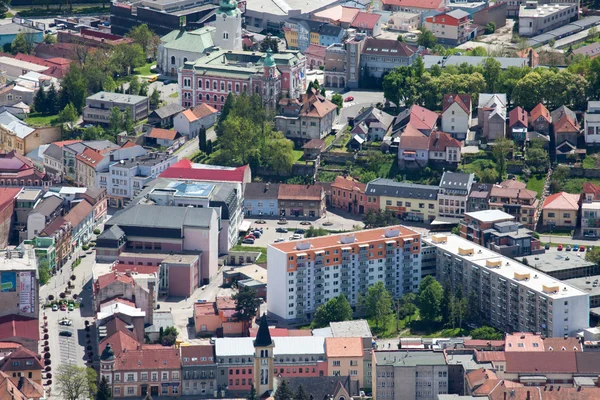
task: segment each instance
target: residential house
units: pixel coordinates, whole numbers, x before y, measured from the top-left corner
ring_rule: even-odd
[[[111,109],[116,106],[122,113],[128,108],[135,123],[148,117],[149,113],[149,98],[146,96],[141,96],[125,94],[113,93],[101,91],[86,98],[86,105],[83,110],[83,119],[85,123],[98,124],[108,126],[110,119]]]
[[[278,202],[279,184],[275,183],[252,182],[247,184],[244,194],[244,215],[249,216],[277,216],[279,212]]]
[[[535,229],[535,213],[538,206],[537,192],[527,189],[525,183],[514,180],[508,180],[492,186],[489,198],[489,208],[493,210],[500,210],[515,217],[515,222],[519,222],[529,229]]]
[[[462,143],[447,133],[438,131],[435,131],[429,135],[428,152],[429,162],[456,165],[460,164],[461,160],[461,153]]]
[[[489,209],[489,204],[488,204],[493,184],[477,183],[472,185],[471,191],[469,194],[467,205],[467,212],[471,212],[485,210]]]
[[[41,73],[45,72],[48,68],[47,66],[20,60],[7,56],[0,56],[0,70],[4,71],[7,78],[11,80],[14,80],[20,76],[27,73],[31,71]]]
[[[23,236],[22,239],[32,240],[52,221],[63,214],[63,199],[55,194],[41,199],[27,216],[27,227],[25,232],[22,232]]]
[[[149,133],[145,137],[145,144],[149,146],[157,146],[171,148],[175,149],[182,145],[186,141],[180,133],[173,129],[152,128]]]
[[[471,125],[472,101],[471,96],[467,94],[444,94],[443,105],[441,116],[441,127],[442,131],[449,133],[455,138],[461,140],[465,139]]]
[[[69,223],[72,227],[71,236],[73,247],[78,247],[85,244],[91,240],[94,227],[94,216],[93,218],[94,207],[86,200],[84,199],[73,205],[71,209],[64,217],[65,221]]]
[[[215,345],[195,345],[181,346],[181,363],[183,384],[182,395],[187,396],[213,396],[218,389],[216,379],[217,365],[215,355]]]
[[[7,152],[15,151],[19,154],[24,155],[32,151],[41,145],[48,144],[60,140],[63,130],[59,127],[35,128],[29,126],[13,115],[5,110],[0,116],[0,150]]]
[[[287,138],[299,143],[303,144],[313,139],[322,139],[331,132],[337,113],[337,106],[323,96],[314,88],[297,98],[282,98],[278,104],[278,114],[275,118],[275,125],[277,130],[283,132]]]
[[[521,107],[517,106],[509,112],[509,121],[508,126],[511,139],[519,145],[523,145],[526,141],[526,136],[528,125],[528,113]]]
[[[359,11],[352,22],[350,27],[355,29],[357,33],[363,33],[370,37],[376,37],[381,35],[382,25],[381,14]]]
[[[423,107],[417,105],[413,105],[410,109],[410,113],[408,122],[425,135],[428,136],[435,130],[437,126],[437,121],[440,116],[436,113]]]
[[[201,129],[208,129],[216,124],[218,111],[206,103],[203,103],[180,113],[174,117],[174,129],[181,134],[185,136],[189,140],[199,135]]]
[[[545,106],[541,102],[530,111],[529,117],[530,125],[534,131],[538,132],[545,135],[549,135],[550,131],[550,126],[552,122],[551,115]]]
[[[279,184],[278,198],[279,216],[283,218],[289,217],[306,218],[314,219],[319,218],[324,214],[326,205],[325,202],[325,192],[322,185],[309,185]]]
[[[583,183],[583,191],[581,209],[581,234],[585,237],[600,237],[600,187],[590,182]]]
[[[72,246],[71,238],[72,226],[64,217],[57,217],[53,222],[46,226],[39,236],[41,238],[52,238],[54,243],[55,253],[55,263],[56,269],[60,269],[65,265],[68,260],[68,258],[71,254]]]
[[[588,101],[588,105],[586,113],[584,115],[584,129],[585,141],[586,145],[592,145],[600,143],[600,101]]]
[[[565,161],[567,154],[581,153],[585,154],[585,150],[581,149],[581,151],[577,149],[577,143],[580,132],[580,126],[578,122],[576,114],[566,106],[561,106],[550,113],[553,126],[554,141],[556,148],[556,156],[558,161]]]
[[[82,198],[86,200],[94,206],[94,224],[97,225],[103,222],[107,215],[107,201],[106,190],[103,188],[89,188],[83,193],[77,194],[75,198]]]
[[[289,18],[283,25],[283,29],[286,41],[290,49],[297,49],[304,53],[310,44],[316,44],[320,45],[320,35],[319,33],[322,22],[307,19]]]
[[[321,139],[312,139],[305,143],[302,147],[304,160],[318,160],[321,154],[327,147],[325,141]]]
[[[482,136],[490,141],[506,137],[506,120],[507,116],[506,107],[507,107],[506,94],[498,94],[480,93],[479,97],[478,112],[478,124],[482,131]]]
[[[459,9],[455,9],[452,11],[446,12],[438,15],[426,17],[424,25],[427,29],[431,31],[436,38],[439,44],[453,47],[466,42],[474,38],[476,33],[475,28],[471,26],[469,13]]]
[[[106,151],[102,152],[88,147],[81,153],[76,156],[77,183],[81,186],[86,187],[96,187],[96,180],[97,174],[107,168],[110,162],[110,158]]]
[[[364,387],[363,380],[363,356],[362,339],[359,337],[328,337],[324,339],[328,366],[328,376],[337,376],[348,375],[353,379],[358,379],[360,387]]]
[[[418,57],[417,48],[398,41],[393,39],[383,39],[368,37],[361,40],[358,36],[352,41],[346,42],[347,58],[347,71],[351,73],[347,77],[347,82],[353,81],[360,78],[360,76],[352,78],[352,69],[356,67],[356,73],[360,73],[361,68],[375,78],[381,78],[383,74],[392,70],[398,66],[411,66],[416,58]],[[352,56],[355,52],[356,47],[360,55]],[[358,65],[354,64],[358,61]]]
[[[331,7],[314,13],[312,19],[319,21],[325,22],[340,26],[344,29],[348,29],[361,8],[339,5],[335,5]]]
[[[236,320],[234,316],[236,307],[235,301],[230,297],[217,297],[214,302],[198,302],[194,304],[193,316],[197,335],[228,336],[243,336],[247,333],[244,332],[248,327],[245,322]]]
[[[174,30],[160,38],[160,42],[157,52],[157,67],[166,75],[173,76],[177,76],[177,71],[181,67],[188,61],[196,60],[204,56],[208,52],[213,51],[215,47],[213,37],[216,32],[216,28],[212,26],[204,26],[203,28],[187,31],[182,29]]]
[[[353,128],[351,132],[354,135],[358,135],[362,138],[369,141],[380,141],[390,133],[390,129],[394,118],[389,114],[372,106],[371,106],[361,111],[361,113],[348,122]]]
[[[546,198],[542,207],[542,219],[543,225],[551,229],[573,229],[577,224],[578,214],[581,202],[581,195],[577,194],[571,194],[564,192],[560,192],[555,194],[551,195]]]
[[[405,32],[409,32],[417,30],[421,26],[420,15],[416,13],[398,11],[391,14],[388,19],[387,25],[389,30]]]
[[[0,361],[0,371],[17,379],[24,377],[29,379],[39,385],[42,385],[42,371],[44,368],[42,361],[41,356],[26,348],[21,346]]]
[[[378,204],[381,210],[392,210],[400,219],[409,221],[426,222],[431,223],[437,216],[438,190],[438,186],[424,185],[401,182],[397,182],[390,179],[378,178],[367,184],[366,190],[367,200],[367,204]]]
[[[159,128],[168,128],[173,127],[174,121],[175,116],[186,110],[180,105],[176,103],[172,103],[165,106],[159,108],[151,112],[148,117],[148,124],[152,125]]]
[[[40,400],[45,398],[45,391],[42,385],[34,382],[30,379],[25,377],[15,378],[11,378],[11,375],[0,371],[0,398],[4,398],[13,400]]]
[[[534,143],[541,146],[544,150],[549,151],[550,135],[546,135],[535,131],[528,131],[526,135],[526,145],[529,147],[533,146]]]
[[[20,191],[16,196],[11,231],[8,239],[10,244],[18,245],[22,242],[23,238],[21,235],[26,231],[27,223],[27,218],[29,214],[45,193],[45,191],[40,188],[24,188],[21,186],[16,188]]]
[[[350,176],[337,176],[335,180],[331,185],[331,206],[335,208],[339,208],[350,213],[357,214],[365,214],[368,210],[367,197],[365,192],[367,185],[358,181]]]
[[[0,187],[24,187],[22,186],[45,188],[49,187],[51,183],[50,177],[46,174],[38,170],[34,167],[33,162],[14,150],[4,153],[0,153]]]
[[[346,60],[347,56],[346,45],[341,43],[333,44],[327,47],[325,51],[324,72],[324,80],[323,84],[325,87],[346,88],[347,86],[347,75],[349,72],[346,66]],[[354,69],[354,76],[356,80],[356,68],[358,64],[355,64]],[[355,54],[360,51],[355,46],[354,48]],[[356,83],[355,87],[358,87]]]
[[[438,216],[456,219],[462,219],[466,209],[467,200],[473,184],[474,174],[460,173],[445,171],[442,177],[439,185],[438,200]]]
[[[320,46],[326,47],[332,44],[341,43],[345,31],[342,27],[338,25],[328,24],[322,24],[319,29],[319,36]]]
[[[594,59],[600,55],[600,43],[596,42],[589,44],[578,48],[574,50],[573,51],[573,55],[581,54],[585,57],[586,56],[590,58],[590,59]]]
[[[398,161],[404,163],[415,163],[421,166],[426,166],[429,160],[429,144],[430,142],[428,137],[417,129],[410,123],[405,128],[400,137],[400,142],[398,146]]]
[[[318,69],[325,66],[325,55],[327,47],[322,45],[310,44],[304,54],[306,56],[309,69]]]

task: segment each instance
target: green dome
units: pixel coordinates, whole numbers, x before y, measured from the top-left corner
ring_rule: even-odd
[[[220,0],[219,5],[219,12],[221,13],[225,13],[229,15],[230,15],[234,14],[237,9],[238,5],[237,6],[237,1],[233,0]]]
[[[269,67],[275,66],[275,59],[274,61],[272,50],[269,48],[268,47],[266,54],[265,60],[264,62],[264,66]]]
[[[115,356],[110,344],[111,343],[108,343],[103,351],[101,355],[101,360],[104,361],[111,361],[115,359]]]

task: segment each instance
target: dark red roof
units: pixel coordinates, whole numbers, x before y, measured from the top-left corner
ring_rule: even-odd
[[[509,112],[509,127],[513,127],[516,124],[521,122],[522,126],[527,127],[528,123],[528,113],[522,108],[518,106],[514,108]]]
[[[443,132],[436,131],[431,133],[429,137],[429,148],[428,146],[429,151],[443,151],[445,152],[448,147],[455,147],[460,148],[462,147],[462,143],[448,134]]]
[[[6,357],[2,361],[0,368],[0,370],[5,371],[18,371],[39,369],[40,371],[43,367],[39,355],[26,348],[21,346],[16,350],[11,353]],[[32,361],[31,365],[26,364],[27,361]]]
[[[323,188],[318,185],[307,185],[285,184],[280,184],[279,187],[278,199],[289,200],[308,200],[321,201],[323,193]]]
[[[191,345],[187,346],[181,346],[181,359],[182,365],[187,366],[200,365],[215,364],[214,345]]]
[[[246,171],[250,168],[248,165],[234,168],[215,168],[211,166],[206,166],[202,164],[195,164],[187,159],[183,159],[166,169],[159,177],[164,178],[213,181],[238,182],[243,183],[244,181]]]
[[[39,340],[39,334],[38,319],[11,314],[0,318],[0,340],[16,337],[20,337],[32,340]]]
[[[380,19],[381,15],[379,14],[363,12],[362,11],[357,14],[352,22],[351,27],[355,28],[372,30]]]
[[[20,192],[22,188],[0,188],[0,213],[9,205],[13,203],[15,199]]]
[[[109,273],[98,277],[96,283],[98,291],[99,290],[104,288],[116,281],[122,282],[122,283],[134,285],[134,280],[132,277],[119,273],[115,272],[113,273]]]
[[[443,101],[443,108],[442,113],[446,111],[451,105],[455,103],[461,107],[465,112],[469,114],[471,112],[471,108],[472,100],[470,95],[466,94],[445,94]]]
[[[537,374],[550,373],[576,373],[577,369],[576,354],[583,354],[571,351],[567,352],[505,352],[506,362],[506,373],[533,373]]]

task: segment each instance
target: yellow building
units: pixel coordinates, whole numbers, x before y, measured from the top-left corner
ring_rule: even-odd
[[[391,210],[404,220],[415,221],[432,222],[437,216],[438,190],[437,186],[397,182],[390,179],[379,178],[370,182],[367,186],[366,193],[370,196],[374,196],[379,197],[379,205],[381,210]]]
[[[542,207],[543,217],[543,225],[555,228],[575,228],[577,221],[580,204],[581,195],[577,194],[570,194],[565,192],[561,192],[552,195],[546,198]]]
[[[0,370],[9,376],[14,378],[25,377],[30,379],[40,385],[42,384],[42,371],[43,367],[39,356],[30,350],[24,347],[19,347],[18,349],[11,353],[0,362]]]
[[[48,144],[61,140],[61,127],[55,127],[41,128],[35,129],[30,127],[18,119],[8,125],[10,129],[4,125],[0,125],[0,149],[4,152],[9,152],[15,150],[17,154],[25,155],[41,145]]]
[[[350,338],[339,337],[335,338],[325,338],[326,353],[328,365],[328,376],[348,376],[359,381],[359,387],[363,388],[363,348],[362,339],[357,337]]]
[[[310,32],[310,44],[313,44],[320,45],[320,33],[318,32]]]
[[[284,26],[283,28],[288,49],[298,49],[298,27],[296,23],[292,22],[285,22]]]

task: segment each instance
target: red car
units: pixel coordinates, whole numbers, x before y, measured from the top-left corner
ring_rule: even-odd
[[[563,249],[562,243],[561,245],[560,243],[557,247],[558,252],[559,251],[562,251]]]
[[[61,306],[61,311],[66,311],[67,309],[66,303],[65,305],[64,302]]]
[[[344,99],[345,102],[349,102],[354,101],[354,97],[353,96],[349,96]]]
[[[585,252],[586,248],[585,250],[585,246],[580,246],[579,249],[580,252]]]
[[[247,235],[243,238],[246,239],[251,239],[256,240],[256,237],[254,235],[250,234],[251,235]]]

